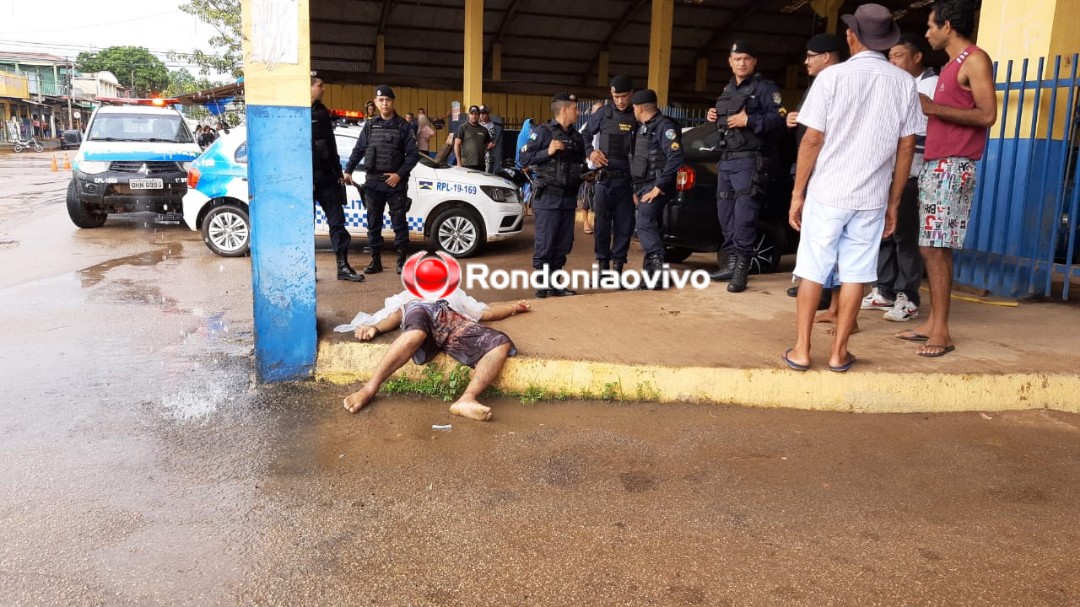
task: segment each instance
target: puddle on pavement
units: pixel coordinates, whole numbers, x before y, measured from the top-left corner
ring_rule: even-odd
[[[165,247],[134,255],[110,260],[80,270],[78,274],[83,282],[83,288],[91,287],[101,282],[109,270],[122,266],[129,266],[142,267],[153,266],[171,258],[179,257],[184,245],[180,243],[169,243]]]

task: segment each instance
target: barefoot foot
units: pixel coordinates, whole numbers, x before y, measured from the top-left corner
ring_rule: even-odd
[[[371,390],[365,385],[364,387],[350,395],[344,399],[344,408],[351,413],[355,413],[371,402],[375,395],[375,392]]]
[[[834,313],[826,311],[818,314],[814,319],[814,323],[828,323],[833,324],[837,323],[838,319],[838,315]]]
[[[489,421],[492,416],[492,411],[490,407],[485,406],[474,400],[459,400],[450,406],[449,410],[452,414],[480,421]]]
[[[838,330],[834,327],[830,327],[825,330],[825,334],[831,335],[835,335]],[[851,334],[859,333],[861,330],[857,322],[852,329]]]

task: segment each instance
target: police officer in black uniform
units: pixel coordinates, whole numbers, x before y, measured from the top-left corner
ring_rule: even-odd
[[[784,118],[780,111],[782,100],[777,85],[755,72],[757,62],[754,51],[745,41],[736,41],[730,50],[729,60],[734,76],[708,113],[707,120],[716,123],[721,132],[720,143],[723,154],[718,163],[717,207],[724,240],[723,247],[728,254],[727,264],[711,276],[714,281],[730,281],[727,288],[731,292],[742,292],[746,288],[750,263],[755,253],[760,202],[767,179],[766,161],[762,151],[770,134],[784,127]]]
[[[613,103],[605,105],[591,115],[581,131],[587,157],[598,170],[594,188],[593,209],[596,215],[595,228],[595,255],[600,270],[612,269],[621,273],[626,262],[631,238],[634,231],[635,211],[629,168],[630,139],[636,125],[631,100],[633,85],[629,76],[617,75],[611,81],[611,92]]]
[[[576,206],[578,193],[585,167],[585,143],[575,126],[579,116],[576,97],[568,92],[553,96],[552,109],[554,119],[533,129],[526,144],[522,147],[519,162],[525,168],[532,167],[538,191],[533,201],[535,216],[534,269],[553,271],[562,269],[573,244]],[[574,291],[563,288],[542,288],[535,293],[538,298],[576,295]]]
[[[332,246],[336,256],[338,279],[356,282],[364,281],[364,276],[355,272],[348,262],[347,255],[352,238],[345,227],[345,216],[343,208],[347,203],[344,186],[342,182],[340,160],[333,131],[332,119],[329,111],[321,100],[324,93],[324,84],[321,78],[313,75],[311,79],[312,121],[313,196],[322,208],[328,223]]]
[[[406,213],[409,207],[408,182],[411,171],[418,162],[419,154],[414,132],[411,126],[394,111],[394,93],[390,86],[381,85],[376,88],[374,101],[379,115],[366,121],[345,168],[345,183],[353,184],[351,175],[361,160],[366,158],[365,169],[364,201],[367,209],[368,239],[373,259],[363,271],[368,274],[383,272],[381,260],[383,213],[388,204],[397,255],[397,274],[401,273],[405,262],[409,235]]]
[[[658,109],[655,91],[645,89],[634,93],[631,100],[638,127],[634,132],[631,139],[630,171],[633,182],[633,202],[637,205],[636,214],[637,235],[645,254],[642,270],[649,275],[663,272],[665,248],[663,243],[661,222],[665,205],[670,201],[675,193],[676,174],[684,161],[681,139],[681,127],[673,120],[663,115]]]

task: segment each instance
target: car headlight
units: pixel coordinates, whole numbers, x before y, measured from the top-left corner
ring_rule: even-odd
[[[495,202],[506,203],[514,203],[518,202],[518,199],[516,190],[512,188],[493,186],[480,186],[480,189],[490,198]]]
[[[98,174],[108,170],[110,163],[102,161],[89,161],[81,160],[83,161],[78,161],[76,165],[77,169],[87,174]]]
[[[185,162],[181,164],[181,166],[182,170],[186,172],[190,170],[192,166],[193,162]]]

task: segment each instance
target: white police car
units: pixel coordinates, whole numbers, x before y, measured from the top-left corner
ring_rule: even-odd
[[[524,212],[515,185],[500,177],[456,167],[438,165],[421,153],[420,161],[410,175],[408,192],[412,202],[407,218],[411,240],[419,241],[430,238],[438,248],[460,258],[475,255],[484,243],[506,239],[522,231]],[[185,223],[193,230],[201,231],[205,243],[214,253],[224,256],[243,256],[249,251],[250,225],[248,207],[251,201],[248,189],[246,128],[237,127],[214,143],[193,163],[188,175],[188,191],[183,201]],[[357,186],[347,186],[346,227],[352,236],[367,237],[366,215]],[[354,146],[360,131],[358,127],[336,127],[335,134],[343,165]],[[315,235],[328,235],[329,231],[323,211],[316,206]],[[389,241],[393,237],[388,212],[383,221],[384,235]],[[365,181],[363,170],[353,172],[354,181],[360,185]]]

